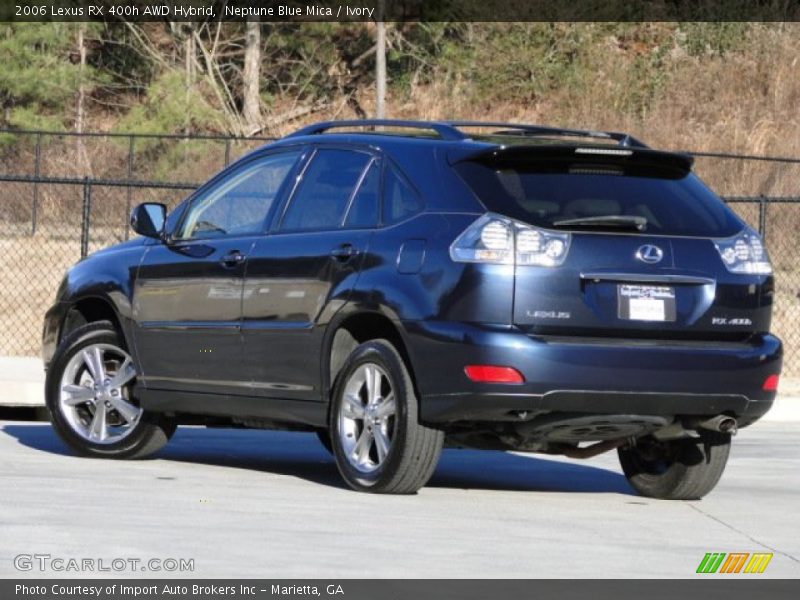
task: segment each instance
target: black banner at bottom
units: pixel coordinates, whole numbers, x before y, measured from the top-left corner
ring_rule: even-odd
[[[314,600],[320,598],[334,600],[485,600],[520,598],[533,599],[539,598],[566,600],[646,598],[650,600],[686,600],[693,598],[736,600],[800,598],[800,580],[788,580],[715,576],[678,580],[416,580],[383,579],[363,580],[344,579],[304,580],[231,579],[205,580],[176,579],[141,580],[88,579],[38,580],[0,580],[0,597],[4,600],[131,600],[156,599],[185,600]]]

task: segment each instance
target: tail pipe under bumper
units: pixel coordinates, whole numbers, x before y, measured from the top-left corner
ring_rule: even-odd
[[[735,435],[738,428],[738,423],[736,419],[730,415],[720,414],[710,418],[695,422],[692,428],[696,428]]]

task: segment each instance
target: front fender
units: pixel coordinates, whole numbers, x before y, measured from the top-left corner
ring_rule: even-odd
[[[42,343],[42,356],[46,369],[64,335],[70,311],[74,309],[81,311],[88,320],[93,320],[92,315],[112,316],[119,325],[129,350],[135,355],[132,313],[132,291],[139,265],[146,251],[146,246],[142,240],[136,239],[101,251],[89,256],[72,266],[67,272],[59,287],[54,305],[45,313]]]

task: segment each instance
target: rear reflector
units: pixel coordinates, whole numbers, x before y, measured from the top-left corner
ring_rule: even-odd
[[[767,377],[764,382],[762,386],[762,390],[772,392],[777,391],[779,382],[779,375],[774,374]]]
[[[475,382],[488,383],[510,383],[517,384],[525,381],[521,373],[513,368],[509,367],[486,365],[469,365],[464,368],[465,373],[469,379]]]

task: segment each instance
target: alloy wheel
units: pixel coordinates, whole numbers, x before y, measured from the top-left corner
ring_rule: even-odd
[[[66,365],[60,381],[59,407],[63,416],[73,431],[86,441],[96,444],[110,444],[120,441],[129,435],[140,421],[143,411],[133,399],[130,393],[131,386],[136,376],[136,371],[131,358],[124,350],[111,344],[98,343],[84,347],[73,356]]]
[[[338,431],[342,448],[349,464],[361,473],[371,473],[382,465],[391,450],[395,432],[396,400],[390,378],[384,369],[374,363],[364,363],[354,370],[344,387],[343,396],[338,415],[339,424]]]

